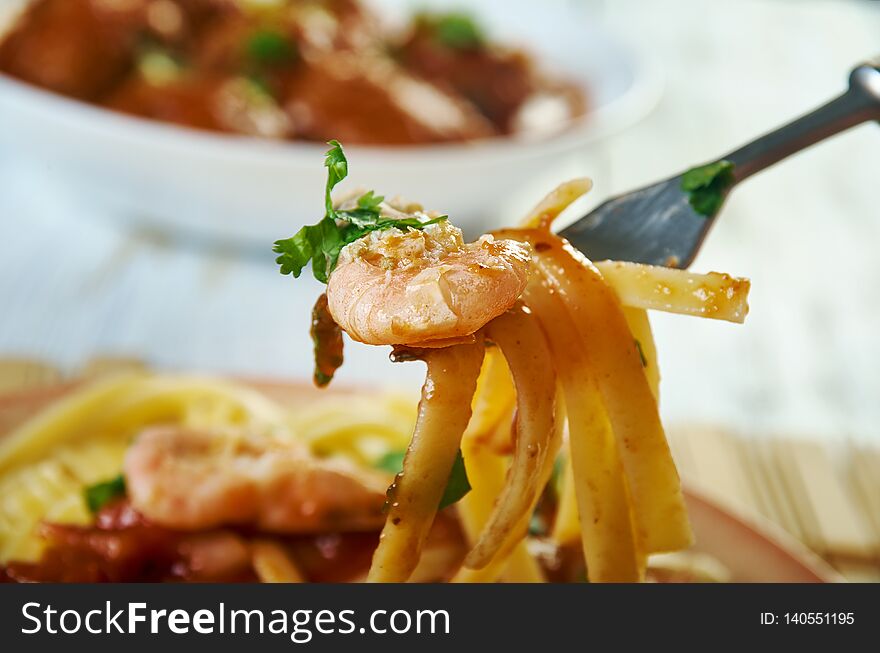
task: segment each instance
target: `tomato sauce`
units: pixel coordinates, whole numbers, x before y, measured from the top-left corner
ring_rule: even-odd
[[[171,530],[152,523],[132,507],[126,499],[119,499],[103,508],[91,526],[44,524],[41,531],[47,542],[45,551],[38,562],[10,562],[0,568],[0,581],[7,582],[256,582],[258,578],[252,566],[248,543],[252,534],[228,529],[217,529],[192,533]],[[277,536],[275,540],[289,551],[307,580],[314,582],[345,582],[364,576],[379,538],[377,533],[332,533],[296,536]]]

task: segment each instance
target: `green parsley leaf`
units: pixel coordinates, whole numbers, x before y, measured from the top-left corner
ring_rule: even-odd
[[[446,488],[440,502],[439,509],[443,509],[457,502],[465,496],[472,489],[468,478],[461,450],[459,450],[452,468]]]
[[[335,217],[335,213],[331,196],[332,190],[343,180],[348,176],[348,163],[341,144],[335,140],[331,140],[326,143],[332,147],[325,155],[325,160],[324,165],[328,170],[328,178],[325,191],[325,198],[326,216],[331,217]]]
[[[285,34],[269,29],[261,29],[251,34],[245,43],[245,52],[249,59],[261,65],[268,66],[278,65],[291,61],[296,55],[296,46]]]
[[[690,169],[683,175],[681,185],[683,190],[690,191],[696,190],[707,187],[721,174],[727,171],[732,171],[734,164],[725,160],[720,160],[712,163]]]
[[[273,251],[279,255],[276,259],[282,274],[292,274],[296,279],[311,261],[313,275],[324,284],[337,264],[339,254],[344,246],[372,232],[391,228],[410,229],[423,229],[427,226],[445,220],[448,216],[442,216],[423,222],[416,218],[397,219],[381,216],[380,205],[384,198],[369,190],[357,200],[357,208],[350,210],[338,210],[334,208],[331,195],[333,189],[348,176],[348,163],[341,145],[334,139],[327,143],[332,147],[326,154],[324,164],[328,171],[328,176],[325,191],[325,215],[319,223],[302,227],[293,237],[275,242]]]
[[[85,488],[84,495],[86,503],[91,513],[95,514],[100,511],[103,507],[113,500],[126,495],[126,486],[124,476],[121,474],[114,478]]]
[[[363,236],[368,232],[394,228],[421,229],[428,225],[435,224],[449,218],[445,215],[423,222],[415,218],[401,218],[401,219],[381,217],[377,213],[363,209],[356,209],[349,211],[337,211],[337,218],[351,222],[354,227],[364,230]]]
[[[360,197],[357,202],[359,208],[367,211],[378,212],[379,206],[384,200],[384,196],[376,196],[372,190],[371,190]]]
[[[528,534],[532,536],[543,536],[547,534],[547,526],[541,515],[536,510],[531,516],[528,528]]]
[[[341,249],[346,243],[343,238],[344,234],[339,228],[335,220],[328,216],[321,220],[316,227],[309,231],[313,249],[312,270],[315,277],[323,283],[327,283],[329,274],[335,266]]]
[[[276,241],[274,251],[282,255],[275,260],[281,267],[281,274],[291,274],[297,279],[300,275],[302,270],[308,263],[314,254],[312,232],[316,229],[316,225],[309,227],[304,227],[290,239]]]
[[[457,454],[445,489],[438,508],[443,509],[457,502],[472,489],[466,471],[462,454],[460,449]],[[390,451],[373,463],[374,467],[385,471],[391,474],[396,474],[402,471],[404,458],[406,453],[403,449],[396,451]]]
[[[395,475],[401,471],[403,467],[403,462],[405,455],[405,450],[399,450],[395,451],[390,451],[374,462],[374,467]]]
[[[430,30],[436,40],[442,44],[452,49],[464,50],[480,48],[486,41],[484,31],[470,14],[458,11],[444,13],[422,13],[416,16],[416,24]]]
[[[681,189],[689,194],[689,202],[696,212],[707,217],[713,217],[720,208],[728,191],[734,183],[733,171],[735,166],[732,162],[725,160],[720,160],[709,164],[693,168],[684,173],[681,180]]]

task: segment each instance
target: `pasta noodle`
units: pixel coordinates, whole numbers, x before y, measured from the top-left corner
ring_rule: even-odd
[[[472,487],[471,492],[463,498],[459,505],[459,512],[470,546],[474,545],[492,513],[496,498],[503,490],[505,478],[505,460],[479,441],[465,439],[462,444],[462,449]],[[543,579],[539,568],[528,552],[525,541],[519,540],[508,560],[499,555],[488,564],[478,571],[462,566],[451,582],[493,582],[505,573],[505,566],[514,567],[513,574],[523,582],[539,582]]]
[[[660,373],[657,358],[656,346],[646,310],[629,307],[623,307],[623,312],[628,326],[635,340],[648,383],[655,400],[659,402],[659,395]]]
[[[584,260],[578,261],[579,255],[555,236],[539,241],[551,248],[538,256],[538,266],[544,279],[564,297],[576,328],[588,349],[588,366],[593,370],[629,482],[629,490],[633,496],[637,534],[649,553],[677,550],[689,546],[692,539],[678,477],[660,421],[656,403],[645,378],[639,356],[617,300],[597,271]]]
[[[613,288],[622,304],[635,308],[650,309],[742,323],[748,313],[747,298],[751,283],[746,279],[732,277],[726,274],[714,272],[703,274],[676,269],[627,262],[601,261],[594,264],[607,283]]]
[[[641,579],[637,562],[636,541],[630,514],[627,490],[614,438],[593,379],[589,373],[589,364],[571,318],[559,298],[540,288],[529,288],[524,299],[534,310],[545,327],[563,388],[569,423],[569,441],[583,547],[590,581],[632,582]]]
[[[256,391],[219,380],[194,377],[153,377],[135,374],[112,377],[85,390],[83,394],[62,400],[0,443],[0,472],[14,465],[33,459],[34,455],[55,445],[81,438],[92,433],[132,434],[146,424],[169,421],[180,421],[186,423],[217,423],[224,424],[247,423],[265,428],[283,424],[285,417],[281,410]]]
[[[525,538],[532,515],[540,498],[540,494],[535,494],[531,499],[528,509],[516,525],[507,535],[503,544],[489,563],[481,569],[474,569],[463,566],[455,580],[462,582],[492,582],[502,575],[512,582],[512,578],[519,578],[521,582],[541,582],[542,575],[535,560],[528,550]],[[545,487],[553,475],[556,455],[561,447],[563,436],[564,413],[561,408],[561,397],[556,397],[557,412],[553,430],[547,446],[548,454],[544,459],[538,482],[539,487]]]
[[[472,417],[463,436],[465,440],[475,439],[501,453],[508,451],[510,447],[510,424],[516,401],[516,394],[511,374],[505,359],[497,348],[488,348],[485,353],[484,362],[478,381],[474,397]]]
[[[537,204],[526,216],[521,222],[521,228],[537,228],[548,229],[553,221],[567,208],[575,201],[588,192],[592,187],[592,181],[587,178],[577,178],[561,184]]]
[[[496,499],[505,487],[506,469],[504,455],[509,449],[510,431],[515,395],[513,382],[503,357],[496,347],[486,351],[483,369],[478,381],[474,404],[474,413],[462,441],[462,450],[472,488],[458,505],[459,516],[470,546],[474,546],[493,512]],[[500,552],[489,564],[478,570],[462,567],[451,581],[455,582],[493,582],[503,575],[509,582],[542,582],[544,578],[539,566],[529,552],[524,540],[516,538],[518,525],[508,537],[516,542],[508,556]],[[557,442],[561,440],[561,435],[553,434]]]
[[[285,550],[272,540],[260,539],[251,543],[251,551],[254,568],[261,582],[270,583],[300,583],[304,582],[303,576],[292,559]]]
[[[561,494],[551,535],[552,539],[559,544],[567,544],[578,541],[580,537],[580,529],[578,520],[577,501],[575,494],[575,483],[570,454],[565,459],[565,464],[563,470],[563,478]]]
[[[483,341],[472,344],[433,349],[423,354],[428,370],[412,441],[404,459],[403,470],[390,490],[387,518],[368,579],[373,582],[401,582],[407,580],[418,563],[421,550],[438,508],[464,432],[471,415],[471,403],[483,357]]]
[[[495,509],[484,526],[482,534],[465,560],[465,565],[474,568],[485,566],[497,552],[509,534],[524,517],[528,517],[531,500],[539,491],[538,483],[541,471],[548,456],[555,457],[556,451],[550,449],[554,424],[555,395],[556,381],[548,347],[539,326],[523,306],[495,319],[485,332],[501,349],[507,359],[514,377],[518,400],[516,426],[515,448],[507,482],[498,497]]]
[[[387,453],[404,450],[408,445],[416,415],[414,403],[409,397],[389,393],[378,398],[353,395],[345,397],[345,410],[340,410],[340,399],[335,396],[327,399],[310,402],[309,409],[297,411],[296,420],[296,432],[308,442],[313,452],[322,457],[345,456],[363,465],[369,465]]]

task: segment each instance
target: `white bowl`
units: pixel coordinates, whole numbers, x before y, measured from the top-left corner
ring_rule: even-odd
[[[0,147],[8,148],[17,162],[34,164],[52,188],[66,188],[92,211],[121,219],[144,221],[174,232],[202,235],[262,247],[320,217],[324,182],[323,144],[273,142],[200,132],[118,114],[51,94],[0,75]],[[519,0],[484,0],[473,8],[494,37],[522,44],[534,51],[545,66],[582,82],[589,94],[592,110],[564,133],[538,140],[500,139],[468,144],[404,147],[347,147],[351,171],[349,183],[390,195],[401,195],[447,213],[470,233],[497,223],[503,202],[537,176],[570,173],[592,144],[643,117],[657,102],[662,84],[656,68],[568,3],[538,3]],[[385,0],[376,3],[392,18],[399,18],[407,1]],[[462,4],[418,1],[417,6]]]

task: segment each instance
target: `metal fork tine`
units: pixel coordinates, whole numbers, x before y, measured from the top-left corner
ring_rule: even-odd
[[[681,176],[676,177],[606,201],[584,218],[564,229],[559,233],[592,260],[614,259],[674,267],[686,267],[691,263],[712,223],[712,219],[696,213],[689,203],[687,195],[681,190]]]
[[[611,259],[683,268],[688,267],[695,257],[718,212],[718,206],[712,207],[708,218],[691,207],[689,194],[682,189],[682,174],[610,200],[560,233],[592,260]],[[850,73],[848,90],[828,103],[780,128],[761,137],[722,158],[732,169],[731,183],[720,189],[720,200],[725,199],[733,183],[737,183],[795,153],[844,130],[867,121],[880,120],[880,57],[857,67]]]

